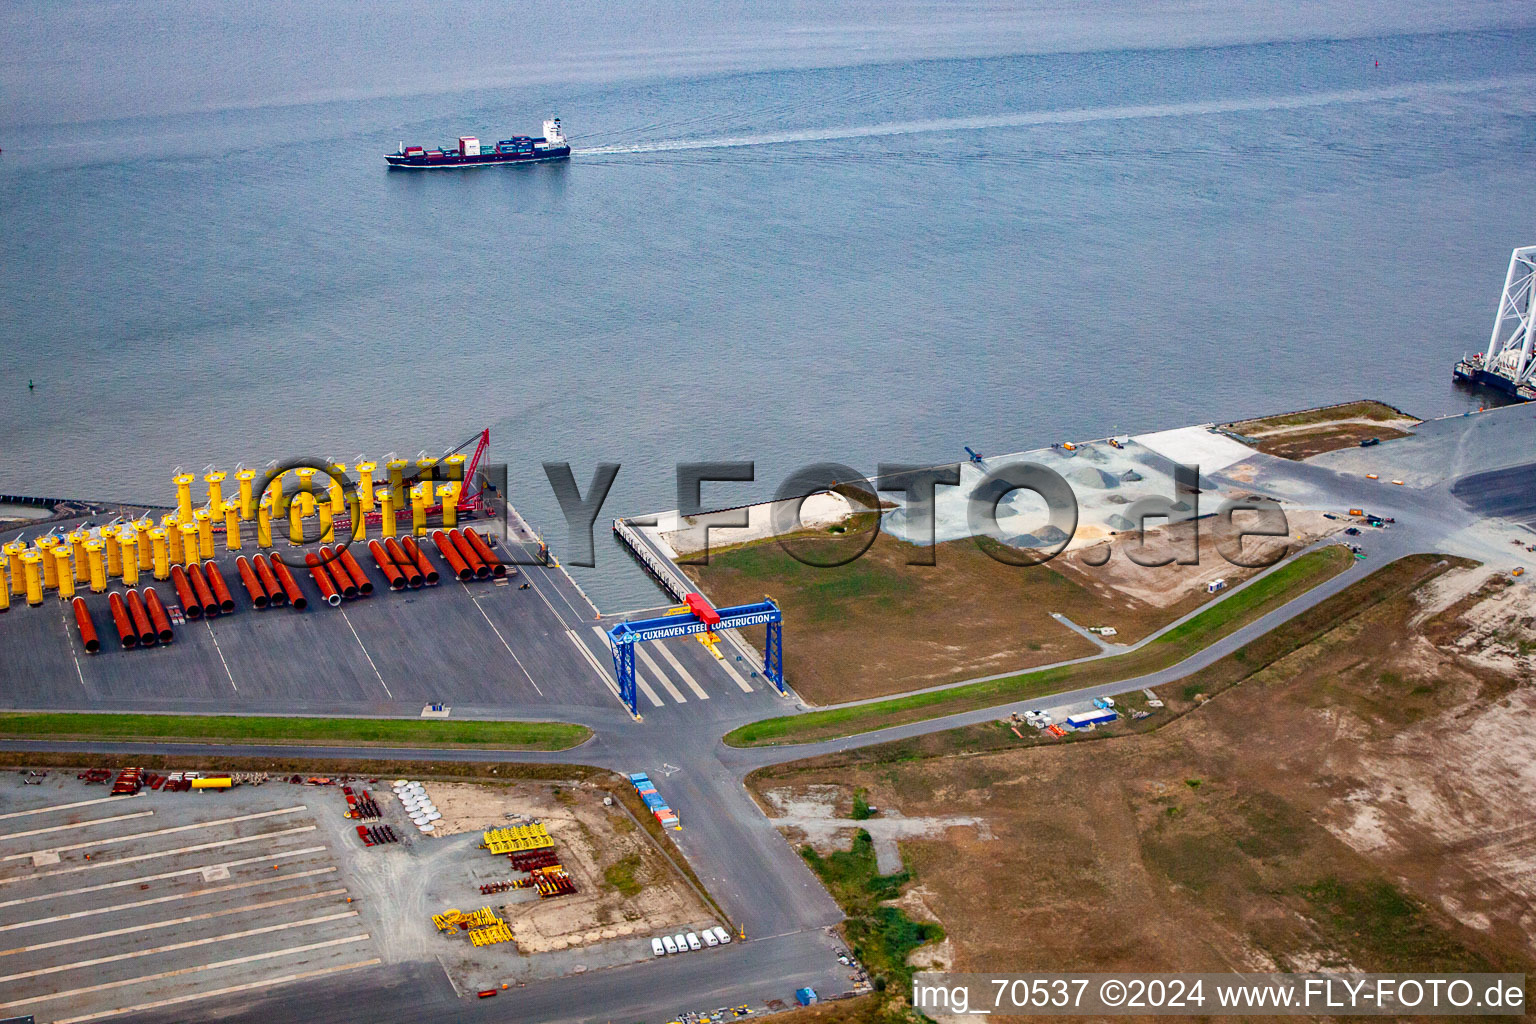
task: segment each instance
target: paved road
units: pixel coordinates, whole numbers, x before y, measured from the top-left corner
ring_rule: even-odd
[[[1249,460],[1255,473],[1232,485],[1282,498],[1293,507],[1338,510],[1359,507],[1398,518],[1398,526],[1361,537],[1368,559],[1169,669],[1069,693],[920,722],[839,740],[789,747],[740,749],[725,747],[718,738],[732,727],[793,708],[777,699],[693,701],[684,713],[653,713],[637,724],[611,706],[542,704],[540,714],[582,722],[597,730],[591,741],[571,751],[540,753],[516,751],[402,749],[368,750],[369,757],[416,760],[584,763],[621,771],[647,770],[684,817],[678,845],[728,913],[760,938],[740,945],[725,958],[685,958],[574,977],[519,992],[512,1001],[519,1021],[636,1019],[748,1000],[759,989],[781,997],[795,985],[838,975],[826,929],[841,917],[829,896],[746,794],[742,779],[755,767],[968,725],[1019,710],[1161,686],[1189,676],[1340,591],[1395,557],[1437,550],[1511,568],[1524,553],[1509,542],[1531,534],[1512,522],[1487,517],[1455,482],[1497,470],[1499,480],[1517,478],[1536,450],[1536,408],[1513,407],[1475,417],[1428,423],[1412,438],[1296,464],[1263,456]],[[317,1020],[413,1021],[450,1014],[458,1017],[507,1016],[503,997],[472,1006],[452,999],[429,971],[393,982],[285,994],[254,1007],[216,1007],[248,1018],[300,1015]],[[4,742],[0,748],[103,754],[178,753],[228,755],[230,748],[215,745]],[[254,746],[237,748],[255,756],[355,757],[355,748]],[[570,616],[551,606],[560,626],[591,625],[573,608]],[[1454,480],[1432,474],[1434,466],[1456,468]]]

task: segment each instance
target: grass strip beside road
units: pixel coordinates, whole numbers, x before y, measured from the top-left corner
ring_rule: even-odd
[[[335,745],[369,747],[441,747],[555,751],[577,746],[591,736],[588,727],[567,723],[470,720],[168,715],[48,712],[44,713],[0,713],[0,738],[74,741],[213,742],[245,744]]]
[[[726,735],[725,742],[736,747],[806,743],[849,736],[879,729],[1022,700],[1139,675],[1170,667],[1345,570],[1354,559],[1342,546],[1332,545],[1308,552],[1217,603],[1144,646],[1123,655],[1021,673],[997,679],[869,703],[772,718],[742,726]]]

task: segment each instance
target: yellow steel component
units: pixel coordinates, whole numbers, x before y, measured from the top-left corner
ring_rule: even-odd
[[[207,509],[197,509],[194,514],[197,539],[198,561],[211,559],[214,555],[213,519],[211,510]]]
[[[23,541],[14,540],[5,544],[3,548],[9,572],[11,593],[19,595],[23,593],[24,583],[23,579],[22,554],[27,548],[27,544]]]
[[[222,516],[224,511],[224,505],[222,493],[222,484],[226,477],[224,472],[215,470],[204,475],[204,480],[207,487],[208,505],[211,516],[218,517]]]
[[[412,530],[414,535],[418,537],[426,536],[427,509],[430,504],[430,483],[424,482],[412,488]]]
[[[242,469],[236,472],[236,476],[239,486],[239,512],[241,519],[246,520],[254,518],[255,514],[255,502],[253,492],[253,482],[256,475],[255,470]]]
[[[59,539],[53,535],[40,538],[35,545],[42,555],[42,574],[43,584],[46,589],[56,589],[58,584],[57,575],[57,565],[55,560],[52,556],[52,551],[59,543]]]
[[[345,475],[347,468],[344,463],[332,463],[331,468],[334,475],[328,478],[328,491],[333,515],[342,513],[346,506],[344,493],[339,479]]]
[[[183,563],[189,565],[199,561],[199,555],[200,547],[198,535],[198,524],[194,522],[186,522],[178,526],[182,541]]]
[[[289,539],[291,544],[296,546],[303,543],[303,517],[302,504],[299,499],[302,495],[295,498],[289,505]]]
[[[442,508],[442,519],[445,527],[452,528],[457,525],[457,505],[461,484],[451,482],[440,485],[437,490]]]
[[[228,550],[237,551],[243,548],[239,510],[233,503],[225,506],[224,512],[226,539],[226,546]]]
[[[118,527],[108,526],[101,529],[101,538],[103,542],[106,559],[107,572],[110,577],[121,577],[123,573],[123,560]]]
[[[126,586],[133,587],[137,585],[140,571],[139,551],[140,539],[137,530],[131,527],[124,527],[120,534],[119,541],[121,546],[122,560],[122,579]]]
[[[7,579],[8,575],[6,565],[0,562],[0,612],[8,611],[11,602],[10,585]]]
[[[67,534],[67,539],[72,548],[74,561],[74,579],[77,584],[87,582],[87,565],[85,556],[84,545],[89,536],[89,531],[82,529],[77,529]]]
[[[381,531],[383,537],[395,537],[397,529],[396,518],[396,505],[395,492],[390,488],[383,488],[377,491],[377,497],[380,503],[382,516]]]
[[[272,544],[271,511],[270,497],[264,496],[261,500],[257,512],[257,547],[262,548],[270,548]]]
[[[363,509],[361,495],[357,492],[353,492],[349,497],[349,514],[354,533],[354,539],[358,541],[366,540],[367,535],[366,524],[366,514]]]
[[[107,575],[103,551],[103,542],[94,539],[87,542],[85,546],[88,562],[90,587],[93,592],[99,593],[105,591],[107,584]]]
[[[458,482],[464,479],[466,456],[461,453],[456,453],[444,459],[445,479],[451,482]]]
[[[139,539],[138,552],[140,573],[151,573],[153,569],[153,563],[151,545],[148,538],[150,531],[153,527],[153,521],[147,515],[134,525]]]
[[[164,580],[169,578],[170,559],[169,555],[168,530],[162,527],[153,527],[148,531],[149,545],[152,551],[152,569],[153,577],[157,580]]]
[[[233,778],[225,777],[211,777],[209,778],[199,778],[191,780],[191,789],[228,789],[233,787]]]
[[[162,525],[165,530],[170,564],[183,564],[185,560],[183,545],[183,536],[181,532],[179,520],[175,515],[162,517]]]
[[[357,468],[359,476],[358,491],[363,511],[368,512],[373,511],[375,502],[374,496],[373,475],[377,467],[376,463],[370,461],[358,462]]]
[[[433,915],[432,920],[440,931],[451,931],[456,930],[458,923],[465,917],[458,909],[449,909],[441,914]]]
[[[535,822],[529,825],[493,829],[483,832],[483,844],[491,853],[499,855],[518,851],[551,848],[554,844],[543,824]]]
[[[28,605],[33,606],[41,605],[43,598],[43,580],[41,566],[44,556],[41,552],[29,549],[20,556],[22,561],[25,580],[25,592]]]
[[[58,587],[60,599],[66,600],[73,598],[75,591],[75,582],[71,564],[72,550],[68,544],[61,544],[54,548],[51,553],[57,564],[56,569],[59,583]]]
[[[176,487],[177,501],[177,509],[181,519],[190,520],[192,513],[191,486],[195,478],[194,474],[188,473],[179,474],[173,478]]]
[[[406,497],[403,479],[404,470],[408,463],[403,459],[392,459],[386,465],[389,490],[392,492],[395,508],[404,508],[406,501]]]
[[[498,920],[493,925],[470,931],[471,942],[476,946],[484,946],[514,941],[514,937],[508,925],[503,920]]]
[[[333,505],[327,502],[323,502],[318,506],[319,512],[320,541],[325,544],[334,543],[333,514]]]

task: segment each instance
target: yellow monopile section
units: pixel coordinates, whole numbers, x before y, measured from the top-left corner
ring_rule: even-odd
[[[293,471],[298,479],[300,492],[313,495],[313,478],[317,470],[309,467],[302,467]]]
[[[359,541],[366,540],[367,535],[366,524],[366,515],[362,509],[360,493],[354,492],[349,496],[350,518],[354,533],[354,540]]]
[[[450,482],[458,482],[463,480],[466,460],[466,456],[461,453],[456,453],[444,458],[445,474],[446,480]]]
[[[162,526],[165,530],[170,564],[183,564],[185,560],[180,523],[176,515],[162,516]]]
[[[239,510],[234,504],[226,505],[224,512],[227,550],[237,551],[242,549],[241,524]]]
[[[107,574],[103,550],[104,546],[101,540],[92,540],[87,542],[85,546],[89,565],[89,579],[91,590],[97,593],[103,592],[107,585]]]
[[[461,485],[455,482],[439,485],[437,491],[442,507],[442,520],[445,527],[452,528],[457,525],[457,504]]]
[[[169,555],[168,530],[163,527],[153,527],[148,532],[149,542],[152,552],[152,570],[155,580],[164,580],[169,578],[170,559]]]
[[[334,543],[334,535],[332,507],[330,503],[321,503],[318,508],[319,516],[320,542],[326,544]]]
[[[45,555],[39,551],[30,549],[23,552],[21,556],[24,576],[24,589],[28,605],[33,606],[41,605],[43,598],[43,580],[41,566]]]
[[[140,539],[136,530],[131,527],[126,527],[120,532],[119,541],[122,552],[123,566],[122,579],[126,586],[133,587],[137,585],[140,571],[140,564],[138,551]]]
[[[8,580],[7,564],[0,562],[0,613],[9,610],[11,599],[11,584]]]
[[[89,535],[88,531],[81,529],[77,529],[67,534],[67,540],[72,549],[74,562],[74,578],[76,583],[83,583],[87,581],[87,566],[84,549],[84,544]]]
[[[373,475],[377,467],[375,463],[370,461],[359,462],[357,468],[359,476],[358,491],[363,512],[372,512],[375,506],[373,480]]]
[[[269,496],[264,496],[260,501],[257,511],[257,544],[259,548],[270,548],[272,544],[271,503]]]
[[[204,480],[207,487],[208,505],[211,515],[216,517],[222,516],[224,507],[222,492],[222,484],[226,477],[224,472],[215,470],[204,475]]]
[[[139,540],[139,573],[150,573],[153,569],[152,547],[148,539],[149,532],[153,527],[153,521],[147,516],[136,522],[135,527]]]
[[[27,549],[27,544],[23,541],[12,541],[5,544],[3,550],[6,558],[9,574],[11,593],[18,595],[24,593],[24,574],[21,554]]]
[[[73,597],[75,593],[75,581],[71,563],[72,557],[72,546],[65,544],[59,544],[51,553],[57,564],[56,568],[59,582],[59,594],[61,599],[67,600]]]
[[[255,517],[255,501],[253,491],[253,482],[256,476],[256,471],[247,469],[237,470],[236,476],[239,488],[239,512],[241,520],[249,520]]]
[[[423,482],[412,488],[412,534],[420,538],[426,534],[427,509],[431,501],[430,496],[431,483]]]
[[[393,497],[393,504],[396,509],[404,508],[407,498],[404,485],[404,471],[408,463],[403,459],[392,459],[386,465],[388,476],[388,485]]]
[[[190,521],[192,514],[191,486],[195,479],[194,473],[183,473],[173,477],[176,488],[178,513],[183,520]]]
[[[198,561],[211,559],[214,555],[213,518],[210,509],[197,509],[194,514],[195,523],[198,541],[197,545]]]
[[[301,545],[303,541],[303,516],[301,502],[297,496],[289,505],[289,540],[292,545]]]
[[[36,543],[37,548],[42,554],[42,576],[44,588],[54,589],[58,586],[56,561],[52,556],[52,551],[59,543],[58,537],[46,536],[39,539]]]
[[[418,481],[429,482],[433,480],[434,468],[438,460],[432,457],[424,457],[416,460]]]
[[[381,525],[381,533],[383,537],[396,537],[396,507],[394,491],[390,488],[380,488],[376,495],[381,507],[382,520]]]
[[[182,538],[183,564],[190,564],[200,561],[199,555],[200,549],[198,523],[194,522],[182,523],[179,528]]]
[[[110,577],[121,577],[123,573],[123,561],[118,527],[108,526],[101,529],[101,537],[103,544],[106,558],[107,572]]]
[[[333,516],[342,514],[346,508],[344,492],[340,481],[346,475],[347,467],[345,463],[331,463],[332,476],[328,478],[327,487],[332,512]]]

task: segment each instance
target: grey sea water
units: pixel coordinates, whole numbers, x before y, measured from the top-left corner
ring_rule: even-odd
[[[570,460],[583,487],[598,460],[624,463],[603,518],[673,507],[677,460],[756,459],[759,482],[705,491],[719,502],[762,498],[805,462],[952,461],[966,443],[985,453],[1376,396],[1424,417],[1464,411],[1486,400],[1450,385],[1450,362],[1485,343],[1510,247],[1536,241],[1536,10],[1498,3],[1307,4],[919,4],[393,4],[385,11],[329,1],[238,6],[67,1],[0,8],[0,492],[170,501],[172,469],[313,454],[341,459],[442,448],[490,425],[495,457],[510,464],[512,499],[561,551],[565,530],[539,463]],[[381,155],[399,145],[534,133],[546,115],[562,116],[578,154],[566,165],[416,174],[386,171]],[[597,568],[578,577],[608,609],[655,602],[646,579],[600,534]]]

